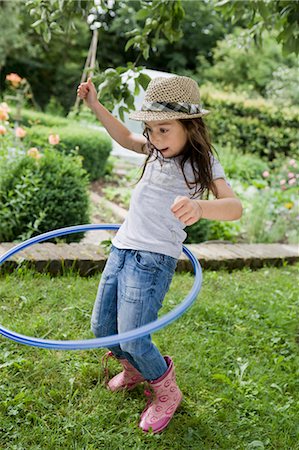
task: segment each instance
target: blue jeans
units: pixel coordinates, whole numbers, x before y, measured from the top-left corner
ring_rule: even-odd
[[[101,277],[96,300],[94,306],[91,321],[91,329],[96,337],[102,337],[125,332],[139,327],[156,320],[164,298],[168,290],[177,265],[177,259],[163,254],[145,251],[125,249],[119,249],[112,245],[109,257]],[[141,373],[146,380],[154,380],[162,376],[167,370],[166,362],[157,348],[152,342],[151,336],[147,335],[109,348],[117,358],[126,359]]]

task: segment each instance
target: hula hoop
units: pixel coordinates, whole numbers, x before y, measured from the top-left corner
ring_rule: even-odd
[[[150,323],[124,333],[98,338],[79,340],[51,340],[31,337],[19,334],[9,330],[0,325],[0,334],[9,339],[25,345],[42,348],[60,350],[79,350],[113,346],[121,343],[145,336],[161,329],[180,317],[192,304],[195,300],[201,288],[202,280],[202,272],[201,267],[197,259],[191,251],[183,245],[183,251],[190,260],[193,266],[195,276],[194,283],[189,293],[185,298],[182,303],[173,310],[162,317]],[[115,230],[119,229],[120,225],[114,224],[86,224],[58,229],[36,236],[17,245],[8,251],[0,257],[0,265],[10,257],[22,250],[32,245],[46,240],[52,238],[69,234],[93,230]]]

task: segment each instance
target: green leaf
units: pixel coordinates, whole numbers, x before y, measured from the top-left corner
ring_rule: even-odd
[[[257,4],[258,9],[261,16],[262,16],[265,21],[268,21],[269,15],[271,16],[271,11],[270,11],[268,6],[263,2],[265,1],[259,1]]]
[[[223,6],[231,3],[231,0],[222,0],[218,1],[215,5],[215,7],[221,7]]]
[[[59,29],[59,25],[55,22],[51,22],[50,27],[51,30],[58,30]]]
[[[142,72],[136,80],[141,86],[145,91],[148,85],[151,80],[151,78],[147,75],[143,73]]]
[[[150,14],[150,10],[148,8],[146,9],[141,9],[136,13],[135,18],[138,22],[138,20],[142,20],[146,19],[149,15]]]
[[[36,21],[30,26],[34,28],[38,26],[44,22],[42,19],[40,19]]]
[[[60,12],[61,11],[63,11],[64,4],[64,0],[58,0],[58,4]]]
[[[146,46],[143,51],[142,53],[145,60],[147,60],[149,57],[149,51],[150,47],[148,46]]]
[[[50,28],[48,28],[44,30],[43,33],[43,38],[47,44],[48,43],[49,43],[51,39],[51,33]]]
[[[135,81],[134,94],[136,96],[138,96],[140,92],[140,87],[138,81],[138,79],[133,80]]]
[[[135,106],[134,103],[135,100],[133,95],[131,94],[127,97],[126,102],[126,103],[128,107],[130,110],[134,109]]]
[[[111,77],[115,76],[116,72],[117,73],[115,69],[111,68],[107,68],[109,69],[106,69],[104,73],[105,75],[105,77]]]
[[[124,121],[124,116],[125,108],[124,106],[120,106],[118,109],[118,113],[121,120]]]
[[[134,37],[130,39],[129,39],[126,44],[125,49],[125,51],[129,51],[128,50],[131,46],[135,44],[136,40],[135,42],[135,37]]]

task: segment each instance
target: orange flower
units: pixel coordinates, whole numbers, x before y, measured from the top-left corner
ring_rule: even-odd
[[[18,74],[14,73],[11,73],[6,76],[6,80],[8,80],[14,87],[18,87],[22,80],[22,79]]]
[[[51,134],[48,139],[50,144],[53,145],[55,145],[59,143],[60,142],[60,138],[58,134]]]
[[[31,148],[27,151],[27,155],[35,159],[40,159],[42,155],[40,153],[37,148],[33,147]]]
[[[0,121],[5,121],[9,119],[9,118],[8,114],[6,110],[0,108]]]
[[[7,104],[8,103],[3,102],[1,103],[0,104],[0,120],[4,121],[9,119],[8,112],[9,114],[9,108]]]
[[[0,126],[0,135],[2,135],[6,134],[7,131],[5,127],[1,125]]]
[[[25,136],[27,133],[23,128],[19,127],[17,127],[15,131],[15,135],[19,138],[21,138],[25,137]]]

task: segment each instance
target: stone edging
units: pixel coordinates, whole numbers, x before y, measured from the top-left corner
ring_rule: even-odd
[[[1,272],[5,272],[13,270],[24,263],[26,263],[40,272],[48,272],[52,274],[62,273],[66,268],[72,268],[77,271],[82,275],[89,275],[103,270],[107,259],[103,249],[99,245],[78,243],[64,244],[43,243],[34,245],[13,256],[2,264],[0,268]],[[284,262],[291,263],[296,263],[299,259],[298,245],[270,244],[226,244],[212,242],[214,243],[196,244],[185,245],[195,254],[204,270],[207,269],[217,270],[223,268],[228,270],[239,269],[246,267],[256,269],[266,265],[273,266],[281,266]],[[192,271],[192,265],[188,258],[182,254],[178,261],[177,272]],[[15,245],[11,243],[0,243],[0,256]]]

